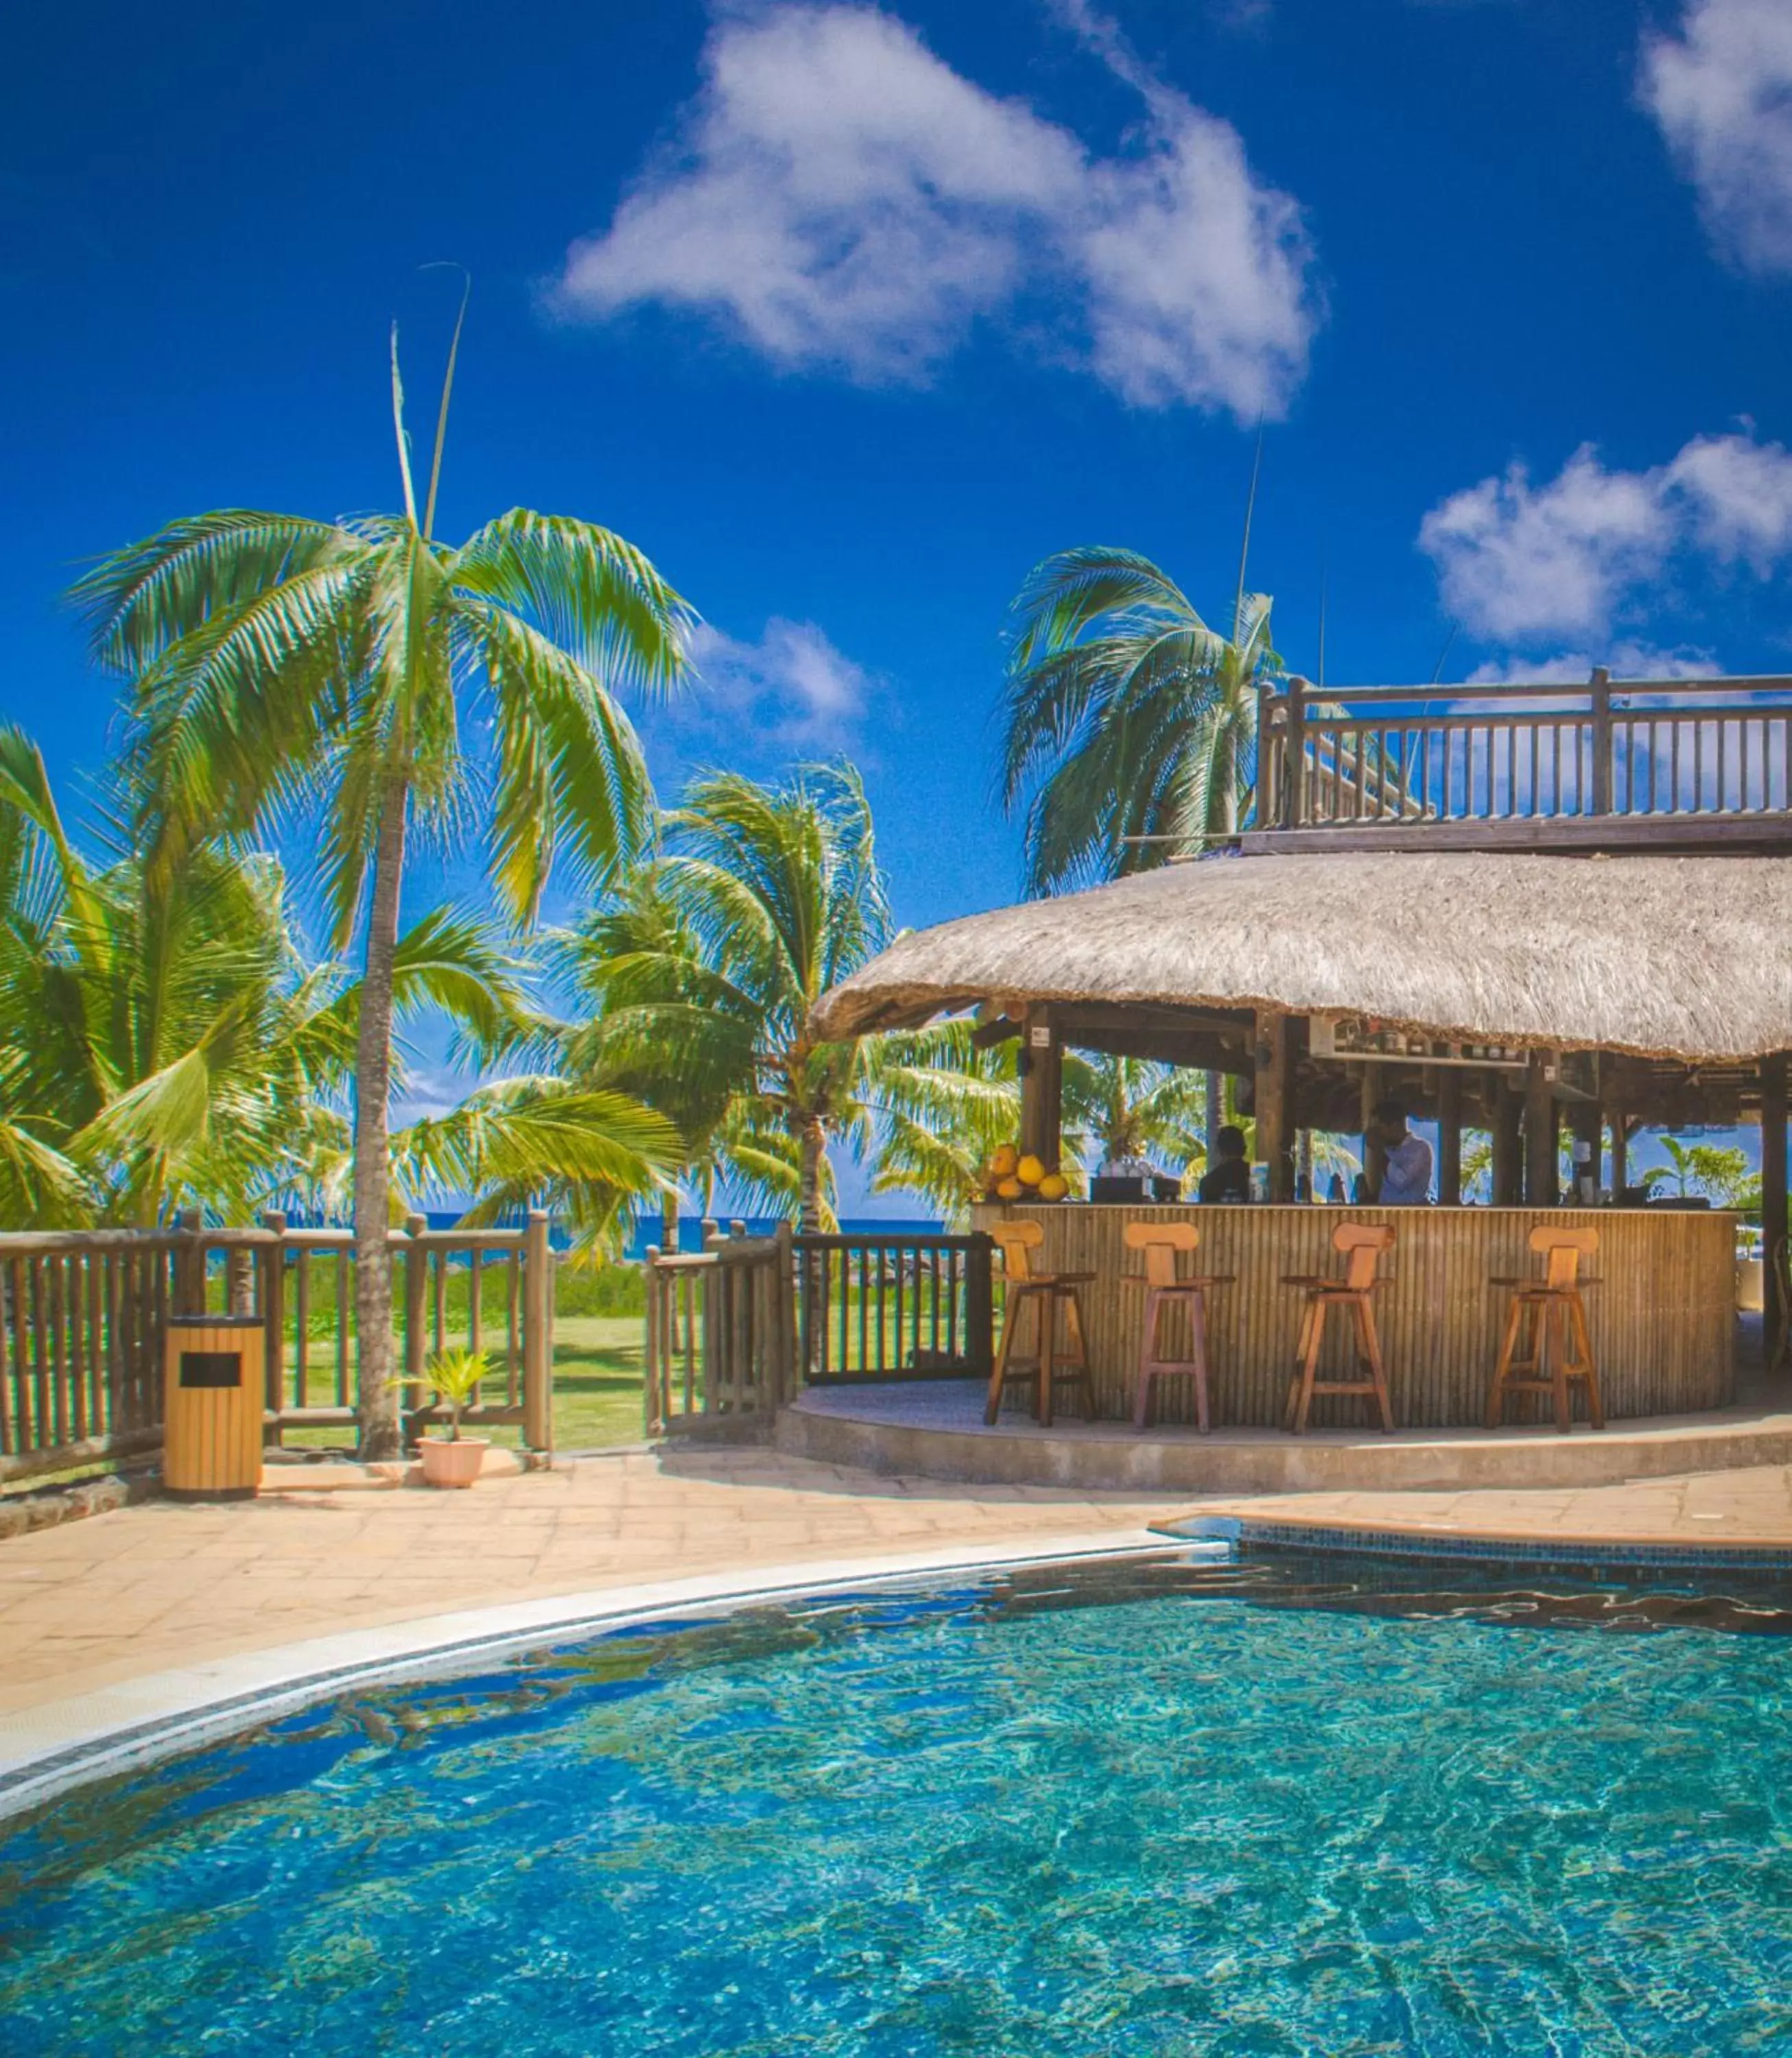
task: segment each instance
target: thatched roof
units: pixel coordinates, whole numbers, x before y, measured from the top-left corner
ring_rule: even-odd
[[[1694,1059],[1742,1059],[1792,1047],[1792,860],[1740,856],[1560,856],[1404,852],[1217,859],[1171,866],[1075,895],[1026,904],[907,935],[821,1000],[814,1027],[831,1038],[905,1024],[988,1001],[1014,1013],[1027,1001],[1170,1003],[1213,1008],[1263,1007],[1293,1013],[1364,1015],[1435,1035]]]

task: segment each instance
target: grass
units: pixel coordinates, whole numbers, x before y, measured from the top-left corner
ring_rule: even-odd
[[[554,1434],[556,1448],[576,1451],[642,1441],[643,1330],[639,1317],[557,1315],[554,1356]]]
[[[644,1287],[638,1266],[614,1265],[595,1273],[562,1267],[556,1270],[554,1366],[554,1440],[556,1449],[570,1451],[615,1447],[642,1441]],[[308,1329],[312,1337],[311,1397],[314,1403],[335,1400],[335,1296],[333,1276],[320,1266],[314,1281]],[[507,1289],[501,1273],[492,1269],[482,1280],[481,1302],[483,1339],[500,1371],[507,1337]],[[465,1269],[453,1269],[447,1278],[443,1307],[443,1341],[452,1344],[467,1341],[471,1283]],[[289,1429],[282,1441],[294,1448],[345,1448],[353,1440],[347,1428]],[[503,1445],[520,1445],[519,1426],[497,1424],[478,1430]],[[293,1314],[290,1293],[288,1300],[288,1362],[291,1359]]]

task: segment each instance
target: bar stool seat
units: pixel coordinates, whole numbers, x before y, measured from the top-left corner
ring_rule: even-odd
[[[992,1226],[989,1234],[1003,1255],[1006,1293],[1003,1335],[989,1384],[985,1415],[986,1425],[995,1424],[1007,1383],[1028,1378],[1035,1383],[1035,1416],[1043,1427],[1052,1423],[1054,1386],[1059,1382],[1080,1383],[1085,1419],[1096,1419],[1079,1289],[1096,1277],[1089,1271],[1039,1272],[1032,1269],[1032,1254],[1043,1242],[1043,1228],[1037,1221],[1023,1219]],[[1014,1349],[1022,1317],[1030,1307],[1034,1312],[1035,1345],[1031,1354],[1016,1357]],[[1063,1307],[1071,1356],[1059,1356],[1055,1348],[1059,1308]]]
[[[1586,1389],[1590,1425],[1595,1432],[1605,1428],[1596,1369],[1581,1295],[1582,1289],[1600,1282],[1579,1277],[1579,1260],[1598,1252],[1597,1229],[1542,1226],[1532,1230],[1528,1247],[1547,1261],[1542,1277],[1492,1277],[1489,1285],[1508,1289],[1512,1297],[1498,1359],[1488,1393],[1484,1426],[1490,1431],[1500,1427],[1508,1394],[1551,1396],[1559,1433],[1571,1433],[1572,1418],[1570,1382],[1581,1383]]]
[[[1212,1287],[1234,1283],[1230,1275],[1178,1276],[1176,1269],[1178,1253],[1192,1252],[1199,1246],[1200,1230],[1194,1223],[1172,1222],[1128,1223],[1122,1234],[1126,1247],[1143,1253],[1146,1272],[1121,1274],[1122,1283],[1145,1288],[1140,1354],[1135,1386],[1134,1425],[1142,1432],[1147,1424],[1154,1381],[1166,1377],[1191,1377],[1194,1383],[1198,1432],[1206,1435],[1210,1429],[1206,1295]],[[1186,1359],[1160,1355],[1159,1337],[1162,1318],[1168,1307],[1185,1307],[1190,1332],[1191,1353]]]
[[[1318,1394],[1358,1394],[1373,1397],[1378,1407],[1383,1433],[1392,1433],[1395,1427],[1372,1301],[1381,1255],[1394,1246],[1397,1232],[1391,1225],[1340,1224],[1333,1238],[1333,1248],[1347,1258],[1344,1276],[1285,1275],[1281,1284],[1303,1290],[1305,1303],[1296,1353],[1296,1366],[1284,1410],[1283,1427],[1296,1435],[1305,1432],[1312,1399]],[[1359,1376],[1353,1380],[1319,1380],[1316,1374],[1327,1317],[1333,1307],[1349,1310],[1353,1323]]]

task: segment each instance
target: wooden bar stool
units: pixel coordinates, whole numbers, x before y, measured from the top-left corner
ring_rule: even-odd
[[[1305,1289],[1306,1301],[1297,1351],[1297,1365],[1285,1408],[1283,1428],[1296,1434],[1305,1433],[1312,1400],[1316,1394],[1362,1394],[1373,1396],[1378,1405],[1384,1433],[1393,1433],[1394,1424],[1372,1300],[1380,1257],[1396,1244],[1393,1226],[1347,1223],[1339,1226],[1333,1238],[1333,1248],[1347,1258],[1344,1277],[1285,1276],[1281,1284]],[[1353,1319],[1359,1377],[1353,1380],[1321,1381],[1316,1377],[1328,1312],[1333,1307],[1349,1309]]]
[[[1142,1337],[1134,1405],[1134,1426],[1142,1431],[1146,1425],[1153,1381],[1167,1376],[1189,1376],[1194,1378],[1199,1432],[1206,1435],[1210,1429],[1205,1296],[1211,1286],[1234,1283],[1229,1276],[1178,1277],[1178,1256],[1198,1248],[1201,1230],[1192,1222],[1129,1222],[1122,1230],[1126,1247],[1143,1253],[1145,1273],[1122,1274],[1122,1283],[1145,1287]],[[1184,1360],[1159,1356],[1159,1328],[1164,1310],[1177,1304],[1185,1307],[1190,1330],[1191,1355]]]
[[[1043,1243],[1043,1227],[1036,1221],[1023,1219],[994,1225],[989,1233],[1003,1254],[1006,1293],[1003,1335],[989,1385],[985,1424],[995,1424],[1006,1382],[1028,1377],[1036,1381],[1035,1416],[1043,1427],[1051,1424],[1054,1383],[1060,1381],[1081,1382],[1085,1419],[1095,1420],[1095,1411],[1078,1289],[1095,1277],[1090,1272],[1039,1272],[1033,1269],[1031,1254]],[[1030,1357],[1015,1357],[1014,1347],[1021,1317],[1029,1306],[1035,1311],[1035,1350]],[[1056,1316],[1060,1304],[1064,1309],[1068,1343],[1074,1355],[1059,1358],[1054,1353]]]
[[[1584,1383],[1591,1429],[1602,1432],[1605,1424],[1580,1287],[1599,1282],[1579,1278],[1579,1261],[1599,1250],[1599,1234],[1596,1229],[1539,1226],[1529,1235],[1529,1249],[1547,1259],[1543,1277],[1493,1277],[1488,1283],[1512,1289],[1512,1301],[1495,1373],[1488,1393],[1485,1425],[1490,1430],[1500,1427],[1507,1394],[1552,1395],[1558,1431],[1566,1435],[1571,1430],[1571,1381]],[[1522,1337],[1527,1354],[1519,1355]]]

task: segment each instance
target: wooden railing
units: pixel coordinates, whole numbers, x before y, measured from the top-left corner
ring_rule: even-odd
[[[708,1231],[701,1253],[647,1253],[644,1426],[650,1436],[693,1426],[704,1418],[769,1418],[802,1386],[931,1377],[988,1377],[991,1351],[991,1247],[987,1237],[903,1232],[794,1236],[785,1226],[770,1238],[749,1238],[740,1224],[726,1237]]]
[[[185,1240],[175,1234],[97,1232],[80,1236],[49,1233],[0,1235],[0,1303],[4,1313],[3,1362],[0,1362],[0,1479],[70,1468],[102,1457],[129,1456],[159,1444],[162,1416],[162,1338],[175,1287],[174,1267]]]
[[[798,1238],[798,1352],[807,1384],[840,1384],[894,1378],[989,1376],[991,1302],[991,1244],[985,1236],[892,1232]]]
[[[1472,827],[1539,831],[1524,840],[1547,841],[1552,828],[1583,835],[1627,830],[1629,840],[1675,840],[1706,828],[1733,838],[1792,816],[1792,678],[1762,677],[1707,681],[1615,681],[1597,670],[1583,689],[1554,684],[1359,688],[1321,693],[1298,678],[1264,690],[1260,702],[1257,836],[1317,831],[1425,832]]]
[[[165,1325],[170,1313],[232,1312],[261,1321],[264,1333],[266,1436],[275,1444],[290,1429],[352,1426],[355,1421],[354,1238],[348,1230],[296,1228],[275,1212],[256,1228],[206,1228],[189,1215],[173,1230],[1,1234],[0,1479],[25,1477],[153,1450],[161,1441]],[[427,1386],[430,1355],[450,1345],[488,1349],[495,1377],[462,1415],[469,1424],[519,1424],[530,1448],[552,1445],[553,1261],[546,1214],[531,1213],[524,1228],[431,1230],[419,1215],[387,1239],[394,1273],[395,1357],[407,1385],[402,1399],[407,1432],[442,1417]]]
[[[740,1223],[725,1238],[709,1224],[701,1253],[666,1253],[650,1246],[646,1263],[644,1428],[650,1436],[693,1424],[701,1418],[769,1419],[793,1393],[793,1239],[788,1225],[766,1239],[748,1238]]]

